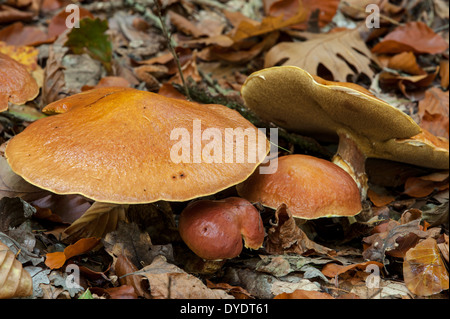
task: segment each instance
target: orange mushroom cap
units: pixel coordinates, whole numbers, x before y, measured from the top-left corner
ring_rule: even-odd
[[[238,194],[252,202],[259,202],[263,205],[275,209],[283,203],[287,205],[294,217],[305,219],[314,219],[322,217],[341,216],[356,216],[362,209],[361,200],[359,190],[355,182],[348,173],[335,164],[328,161],[310,156],[297,154],[284,156],[278,159],[278,170],[272,174],[260,174],[256,172],[244,182],[237,186]]]
[[[11,102],[15,104],[23,104],[28,101],[32,100],[39,94],[39,88],[37,83],[33,77],[30,74],[24,65],[20,63],[8,56],[0,52],[0,112],[6,111],[8,107],[8,102]]]
[[[242,240],[243,238],[245,247],[253,249],[258,249],[262,246],[265,234],[262,220],[258,211],[250,202],[244,199],[236,197],[231,197],[223,200],[201,200],[192,202],[182,211],[179,221],[179,229],[180,235],[188,247],[197,255],[206,260],[220,260],[233,258],[238,256],[241,252],[243,248]]]
[[[215,193],[245,180],[256,168],[264,158],[257,156],[255,162],[251,162],[247,156],[251,149],[245,139],[244,146],[244,162],[193,162],[194,146],[189,144],[191,161],[174,161],[171,152],[172,147],[180,142],[180,136],[171,139],[171,133],[178,128],[185,129],[190,136],[189,143],[194,139],[193,120],[200,121],[202,133],[208,128],[218,129],[223,135],[219,142],[235,151],[237,147],[237,140],[226,140],[224,130],[239,128],[254,131],[258,139],[263,139],[264,157],[270,149],[266,136],[238,113],[222,105],[205,105],[166,97],[153,93],[127,88],[104,88],[87,91],[55,102],[45,108],[60,114],[41,119],[31,124],[22,132],[9,141],[4,153],[13,171],[32,184],[58,194],[80,194],[97,201],[122,204],[147,203],[160,200],[183,201]],[[203,150],[211,140],[199,140]]]

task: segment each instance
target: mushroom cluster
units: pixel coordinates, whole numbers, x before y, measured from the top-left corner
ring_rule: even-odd
[[[282,66],[264,69],[256,72],[249,76],[243,86],[241,92],[246,105],[260,117],[290,131],[313,136],[319,140],[330,141],[339,140],[338,150],[332,161],[340,166],[352,176],[360,189],[361,195],[364,199],[368,188],[364,162],[368,158],[384,159],[437,169],[449,169],[449,145],[446,139],[436,137],[418,126],[410,116],[374,96],[370,92],[355,84],[327,81],[312,75],[300,68],[292,66]]]
[[[176,202],[182,202],[216,193],[246,180],[264,159],[270,148],[266,136],[237,112],[221,105],[205,105],[129,88],[96,88],[46,105],[43,111],[54,115],[33,122],[22,132],[11,139],[6,146],[5,156],[12,170],[31,184],[57,194],[80,194],[95,201],[122,204],[150,203],[161,200]],[[247,247],[257,249],[262,245],[264,231],[259,213],[250,202],[234,198],[217,203],[197,202],[189,206],[183,213],[180,223],[180,232],[191,248],[205,258],[230,258],[242,252],[242,235]],[[243,161],[230,161],[224,160],[195,162],[193,150],[188,149],[196,134],[205,132],[210,128],[219,133],[214,135],[214,140],[223,150],[244,151]],[[254,133],[263,149],[252,147],[248,139],[228,139],[225,130],[235,130]],[[174,160],[173,149],[180,141],[174,132],[187,132],[190,137],[180,150],[188,152],[187,161]],[[203,152],[210,140],[200,137],[201,161],[207,154]],[[206,242],[216,243],[209,251],[202,245]],[[200,123],[201,132],[194,132],[193,123]],[[207,227],[208,231],[203,233],[197,231],[197,227]],[[194,225],[195,218],[201,218],[203,222]],[[256,156],[249,156],[251,152],[257,152]],[[203,247],[198,250],[198,243]]]

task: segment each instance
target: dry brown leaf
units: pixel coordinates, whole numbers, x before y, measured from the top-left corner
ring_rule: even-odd
[[[59,12],[59,13],[54,15],[50,21],[48,28],[48,37],[53,40],[61,34],[66,30],[68,29],[66,22],[66,18],[73,13],[70,11],[66,12],[65,8]],[[79,7],[79,19],[82,19],[88,17],[92,19],[94,19],[94,17],[92,13],[82,7]]]
[[[381,207],[385,206],[389,204],[395,200],[395,196],[394,196],[390,194],[384,189],[378,190],[380,189],[374,189],[374,187],[370,187],[367,193],[367,196],[376,207]]]
[[[13,172],[10,167],[6,160],[3,156],[0,156],[0,198],[7,197],[19,197],[26,201],[30,202],[41,197],[45,196],[48,192],[37,187],[31,184],[26,181],[21,177]]]
[[[33,19],[31,18],[35,15],[33,12],[29,12],[16,9],[10,6],[2,4],[0,4],[0,23],[10,23],[16,21],[23,21]]]
[[[53,269],[57,269],[62,267],[68,259],[78,255],[84,254],[90,251],[94,248],[100,243],[100,238],[85,238],[81,239],[75,243],[66,247],[63,252],[59,252],[47,253],[45,263],[49,268]]]
[[[279,64],[280,61],[284,61],[281,65],[291,65],[299,67],[314,75],[319,75],[319,67],[322,65],[333,75],[331,80],[343,82],[352,82],[349,77],[355,78],[362,73],[372,79],[374,75],[373,71],[370,67],[373,57],[370,51],[360,36],[358,30],[348,30],[330,34],[321,34],[310,40],[303,42],[281,42],[270,49],[265,56],[265,60],[264,67],[271,67]],[[356,71],[349,67],[349,63]]]
[[[440,228],[432,228],[426,231],[423,228],[420,224],[422,215],[421,211],[411,209],[406,211],[402,215],[401,222],[390,220],[382,224],[376,228],[379,232],[364,238],[363,241],[364,245],[368,247],[363,252],[364,259],[373,261],[384,262],[386,255],[402,258],[408,250],[412,247],[421,239],[431,237],[435,237],[439,234]]]
[[[414,53],[410,52],[404,52],[397,54],[390,58],[387,66],[392,69],[398,70],[413,75],[422,75],[426,73],[418,64]]]
[[[116,230],[117,226],[120,221],[125,221],[126,217],[126,212],[127,206],[123,205],[95,202],[94,202],[90,208],[86,210],[84,214],[78,219],[72,223],[72,225],[65,229],[63,233],[63,241],[67,243],[72,243],[82,238],[93,237],[102,238],[109,232]]]
[[[135,273],[146,277],[150,284],[150,291],[153,299],[233,299],[233,297],[229,295],[221,289],[211,289],[204,285],[201,280],[196,277],[185,272],[176,266],[167,262],[163,256],[157,256],[152,263],[141,270]]]
[[[403,266],[403,273],[405,284],[411,292],[419,296],[429,296],[440,292],[443,290],[449,289],[449,276],[439,251],[436,240],[432,238],[427,238],[409,250],[406,254]]]
[[[99,82],[94,86],[89,86],[87,85],[83,86],[81,90],[84,91],[96,88],[109,87],[131,87],[131,86],[130,82],[126,79],[122,77],[118,76],[107,76],[102,78],[101,78]]]
[[[418,177],[411,177],[406,180],[404,193],[410,196],[418,198],[425,197],[429,195],[436,190],[443,190],[449,187],[449,171],[443,171],[441,172],[436,172],[429,175]]]
[[[344,265],[339,265],[335,263],[330,263],[325,265],[322,270],[322,273],[326,276],[330,278],[333,278],[351,270],[357,270],[364,271],[368,265],[375,265],[379,267],[379,269],[381,269],[385,266],[383,264],[375,261],[366,261],[368,262],[356,263],[358,264]]]
[[[333,252],[331,249],[320,245],[310,240],[304,232],[296,225],[295,220],[286,205],[282,204],[277,209],[275,213],[275,224],[268,231],[268,235],[265,244],[265,250],[271,254],[283,254],[290,253],[303,254],[308,253],[329,254]]]
[[[441,87],[444,89],[448,89],[449,83],[449,60],[442,60],[440,63],[439,76],[440,74],[441,82]]]
[[[275,296],[274,299],[334,299],[330,294],[322,292],[317,291],[299,290],[295,290],[294,292],[290,293],[282,293],[278,295]]]
[[[426,90],[424,99],[419,102],[419,108],[418,113],[420,120],[420,126],[436,136],[443,137],[449,139],[449,91],[444,91],[437,87],[434,87]]]
[[[235,43],[254,36],[258,36],[300,23],[307,19],[307,12],[300,8],[290,17],[285,20],[282,16],[274,17],[269,16],[264,18],[260,23],[256,23],[245,20],[240,21],[239,25],[231,31],[229,35]]]
[[[437,242],[442,256],[447,263],[449,263],[449,237],[447,234],[443,234],[438,238]]]
[[[422,53],[437,54],[446,50],[448,46],[447,42],[424,23],[419,21],[418,22],[414,21],[398,27],[384,37],[385,38],[372,48],[372,52],[377,53],[399,53],[407,51],[411,51],[415,53]]]
[[[32,26],[24,26],[22,22],[17,22],[0,30],[0,40],[5,42],[11,45],[21,45],[34,46],[42,44],[52,42],[48,38],[47,34],[39,28]]]
[[[233,286],[227,283],[216,283],[218,284],[213,283],[207,279],[206,278],[207,287],[213,289],[221,289],[225,291],[237,299],[252,299],[254,298],[248,291],[243,288],[239,286]]]
[[[140,297],[146,298],[150,298],[150,294],[148,289],[143,281],[145,279],[141,276],[137,275],[128,275],[139,270],[135,266],[125,255],[120,255],[115,262],[114,268],[115,270],[115,274],[119,277],[119,281],[122,286],[124,285],[133,287],[135,294]]]
[[[323,27],[331,22],[336,13],[340,0],[278,0],[276,1],[271,1],[269,5],[265,3],[266,13],[271,16],[281,16],[285,19],[291,18],[297,12],[302,8],[306,12],[307,16],[306,20],[310,20],[312,13],[319,9],[318,19],[317,23],[319,27]],[[305,30],[308,26],[306,22],[303,22],[290,27],[296,29]]]
[[[33,287],[31,275],[27,271],[23,269],[22,265],[15,257],[14,253],[4,244],[0,240],[0,299],[9,299],[13,298],[30,296],[33,292]]]

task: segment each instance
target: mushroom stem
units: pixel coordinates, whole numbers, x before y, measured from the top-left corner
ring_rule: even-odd
[[[332,160],[333,163],[337,165],[343,169],[353,178],[357,185],[360,191],[361,200],[365,200],[367,195],[368,187],[368,179],[367,175],[365,171],[365,165],[366,157],[358,145],[352,137],[351,134],[346,131],[338,131],[339,141],[338,149]]]

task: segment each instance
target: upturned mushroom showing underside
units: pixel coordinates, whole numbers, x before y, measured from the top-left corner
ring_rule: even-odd
[[[357,182],[364,196],[365,183],[364,160],[368,158],[378,158],[438,169],[449,169],[449,147],[446,139],[436,137],[422,129],[409,116],[385,102],[375,97],[363,88],[355,84],[326,81],[318,77],[314,77],[302,69],[292,66],[283,66],[260,70],[249,76],[243,86],[241,92],[246,105],[264,120],[270,121],[288,130],[324,140],[331,140],[339,138],[339,149],[333,161],[351,174]]]
[[[13,171],[32,184],[58,194],[80,194],[97,201],[124,204],[153,202],[158,200],[183,201],[215,193],[245,180],[264,159],[269,150],[269,144],[265,135],[235,111],[220,105],[205,105],[169,98],[153,93],[125,88],[93,89],[50,104],[44,109],[57,114],[34,122],[21,133],[10,140],[5,151],[5,155]],[[256,149],[234,135],[230,140],[224,132],[228,129],[242,129],[255,134],[262,146],[252,162],[247,155]],[[243,162],[236,161],[226,162],[222,157],[211,162],[211,146],[213,142],[217,152],[228,149],[235,152],[237,148],[244,151]],[[208,128],[213,129],[208,136],[204,134]],[[185,152],[181,161],[179,152]]]

